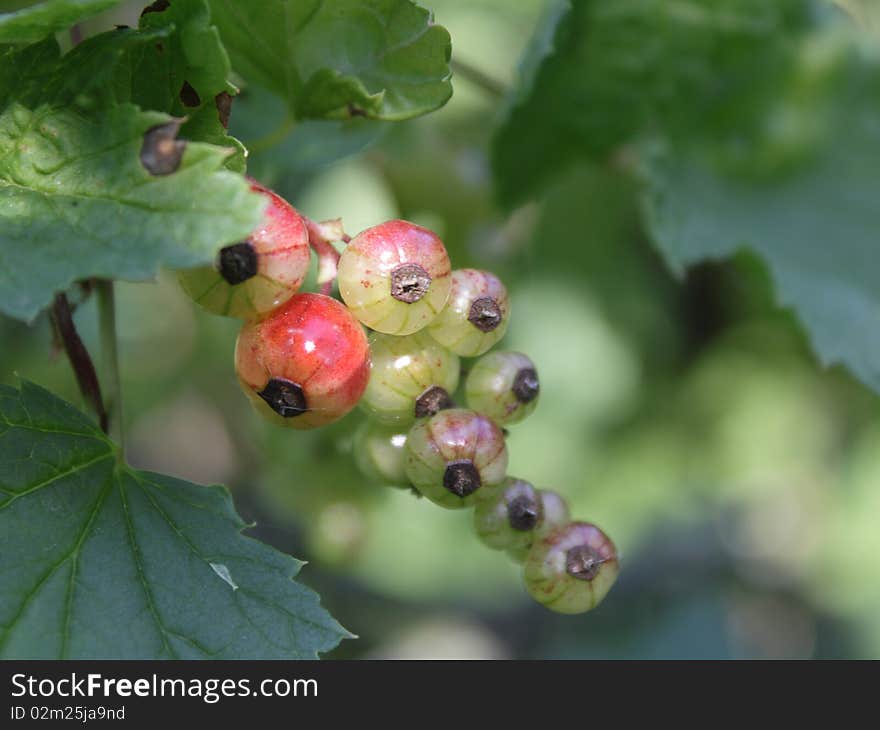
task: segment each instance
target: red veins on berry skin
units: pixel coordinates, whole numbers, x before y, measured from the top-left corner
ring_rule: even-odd
[[[407,442],[407,476],[413,485],[427,498],[443,507],[458,508],[472,505],[479,498],[478,491],[504,481],[508,463],[508,454],[503,433],[497,425],[484,415],[464,409],[441,410],[430,418],[419,421],[410,431]]]
[[[451,265],[446,249],[437,235],[425,228],[403,220],[392,220],[363,231],[352,240],[343,252],[338,266],[338,284],[341,297],[359,320],[372,329],[385,334],[403,335],[415,333],[431,322],[447,302],[451,286]]]
[[[198,304],[215,313],[247,320],[263,316],[298,292],[308,270],[310,259],[309,234],[305,220],[287,201],[250,178],[251,189],[267,198],[267,205],[260,224],[245,241],[227,246],[220,250],[214,266],[182,272],[180,278],[183,287]]]
[[[609,537],[598,526],[585,522],[572,522],[542,535],[531,547],[525,565],[525,581],[528,592],[538,601],[553,611],[570,614],[586,612],[600,603],[615,582],[619,569],[617,550]]]
[[[338,420],[355,406],[365,390],[369,377],[369,351],[367,339],[361,326],[345,307],[335,299],[320,294],[302,293],[294,296],[265,319],[245,324],[237,340],[235,362],[240,384],[256,408],[271,421],[297,429],[313,428]]]

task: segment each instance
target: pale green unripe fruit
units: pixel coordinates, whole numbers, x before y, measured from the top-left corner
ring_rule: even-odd
[[[559,613],[574,614],[591,610],[603,600],[614,583],[619,572],[619,566],[616,548],[608,536],[593,524],[582,522],[573,522],[553,530],[537,539],[529,551],[524,568],[525,585],[531,596],[546,607]]]
[[[502,482],[506,474],[508,455],[503,433],[497,425],[485,416],[465,409],[451,409],[441,411],[432,417],[418,421],[410,431],[407,443],[407,477],[423,496],[443,507],[460,508],[473,504],[480,490]]]
[[[571,519],[569,507],[565,499],[557,493],[550,490],[539,490],[538,495],[540,502],[542,519],[533,532],[531,538],[528,543],[513,547],[508,550],[510,557],[517,562],[522,563],[526,560],[529,550],[535,539],[569,523]]]
[[[490,497],[479,500],[475,508],[474,517],[475,530],[481,541],[491,548],[499,550],[519,550],[530,547],[534,538],[535,531],[543,521],[543,511],[539,493],[531,483],[515,478],[508,478],[500,485],[492,489]]]
[[[483,413],[502,425],[510,425],[520,422],[534,411],[537,405],[540,388],[539,378],[534,363],[526,355],[516,352],[499,352],[488,353],[475,363],[468,375],[465,385],[465,396],[468,407],[479,412]]]
[[[452,406],[451,395],[458,386],[460,371],[460,359],[423,332],[401,337],[376,333],[370,337],[371,365],[370,379],[360,404],[372,417],[385,423],[406,426],[414,422],[416,418],[434,415],[438,411]]]
[[[406,474],[406,451],[407,433],[392,426],[390,427],[374,421],[365,421],[359,428],[354,437],[354,456],[356,465],[364,476],[379,483],[405,488],[410,487]]]
[[[463,357],[474,357],[485,353],[504,336],[508,326],[510,314],[509,298],[505,287],[497,277],[489,272],[473,269],[461,269],[452,272],[452,288],[447,305],[428,326],[428,331],[439,343]]]

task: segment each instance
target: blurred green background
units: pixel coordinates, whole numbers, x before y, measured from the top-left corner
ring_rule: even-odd
[[[542,375],[542,399],[535,414],[510,434],[511,473],[566,495],[576,516],[598,523],[613,537],[621,553],[623,570],[617,585],[597,611],[579,616],[555,616],[527,598],[517,566],[477,543],[469,512],[446,512],[402,491],[364,482],[353,466],[350,441],[361,413],[318,432],[285,431],[266,425],[251,410],[233,378],[232,351],[238,325],[195,309],[168,273],[152,284],[122,284],[118,290],[129,459],[135,466],[230,486],[241,514],[257,523],[251,534],[309,562],[301,578],[321,594],[325,606],[360,640],[344,642],[330,657],[647,658],[880,657],[880,412],[876,396],[841,370],[820,370],[794,317],[775,306],[772,284],[760,261],[746,256],[696,267],[680,282],[669,273],[640,226],[636,184],[619,169],[582,165],[561,176],[543,199],[506,216],[494,204],[486,150],[504,106],[497,97],[459,73],[449,105],[432,115],[402,124],[306,122],[275,147],[261,143],[284,118],[281,103],[256,89],[245,89],[233,108],[231,131],[252,148],[248,172],[279,191],[312,219],[342,217],[350,234],[395,216],[411,219],[440,233],[456,265],[490,268],[507,282],[515,309],[504,347],[529,353]],[[510,85],[544,4],[536,0],[433,0],[429,5],[452,35],[455,58],[479,68],[500,84]],[[30,327],[0,318],[0,380],[13,383],[19,373],[81,404],[68,364],[54,348],[47,320],[43,316]],[[77,310],[77,322],[89,348],[98,349],[94,305],[89,301]],[[128,6],[93,23],[132,22]]]

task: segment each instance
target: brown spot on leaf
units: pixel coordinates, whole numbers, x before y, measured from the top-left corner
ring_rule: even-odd
[[[189,107],[197,107],[201,105],[201,100],[199,94],[189,82],[185,80],[179,92],[179,97],[184,106]]]
[[[156,0],[142,10],[140,17],[142,17],[147,14],[157,12],[155,13],[162,12],[167,9],[170,5],[169,0]]]
[[[144,168],[152,175],[167,175],[176,171],[179,167],[186,145],[186,141],[175,139],[184,119],[174,119],[166,123],[152,127],[144,135],[143,142],[140,152],[140,161]]]
[[[231,111],[232,101],[233,97],[229,93],[224,91],[215,96],[215,103],[218,113],[218,117],[222,126],[227,130]]]

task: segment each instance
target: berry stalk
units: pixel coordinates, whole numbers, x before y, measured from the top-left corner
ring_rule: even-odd
[[[351,239],[345,233],[340,219],[318,222],[304,217],[309,235],[309,244],[318,257],[318,270],[317,281],[320,293],[327,296],[331,295],[333,283],[337,275],[340,253],[332,246],[331,241],[339,240],[348,243]]]
[[[51,314],[53,325],[73,370],[81,393],[94,410],[102,430],[108,433],[108,415],[105,408],[97,375],[92,359],[77,331],[72,315],[72,309],[65,293],[58,293],[55,297]]]

